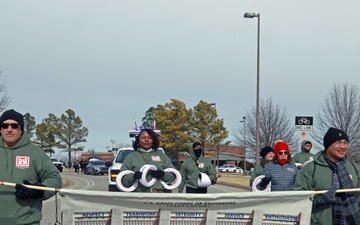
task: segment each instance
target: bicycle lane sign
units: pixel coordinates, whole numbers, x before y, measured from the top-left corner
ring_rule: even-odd
[[[313,130],[313,117],[311,116],[296,116],[295,119],[295,130]]]

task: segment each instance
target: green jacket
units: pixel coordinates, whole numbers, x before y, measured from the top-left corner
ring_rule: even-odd
[[[294,186],[294,190],[298,191],[305,190],[315,190],[313,191],[329,189],[332,185],[333,173],[328,164],[325,160],[321,151],[314,156],[314,161],[307,163],[300,171],[295,182]],[[317,204],[315,200],[313,203],[311,218],[311,225],[323,225],[332,224],[332,204]],[[351,176],[355,188],[360,188],[360,167],[356,164],[345,158],[345,165],[347,170]],[[360,208],[360,199],[358,194],[358,203]]]
[[[254,181],[258,176],[262,175],[263,168],[264,168],[266,164],[270,162],[271,161],[268,161],[263,158],[262,158],[260,162],[260,164],[255,165],[253,172],[252,171],[249,183],[249,185],[251,188]]]
[[[178,192],[182,194],[184,187],[189,187],[194,189],[198,189],[198,180],[200,172],[208,175],[212,183],[213,183],[216,177],[216,172],[215,168],[211,163],[209,160],[204,157],[203,156],[203,148],[199,158],[197,158],[192,147],[190,149],[190,157],[185,160],[181,166],[180,172],[182,177],[182,181],[178,188]]]
[[[306,143],[310,143],[308,142],[310,141],[304,140],[301,145],[301,152],[298,153],[292,158],[292,162],[296,163],[300,163],[303,164],[308,161],[312,159],[314,156],[314,154],[310,152],[311,150],[311,148],[309,152],[306,151],[304,147]]]
[[[164,170],[167,168],[175,168],[171,162],[170,158],[165,154],[154,149],[152,149],[148,152],[147,152],[139,148],[132,153],[128,156],[126,158],[120,169],[120,172],[127,170],[132,170],[130,171],[136,172],[140,170],[145,164],[149,164],[154,165],[160,170]],[[173,182],[176,178],[174,174],[169,172],[165,172],[165,174],[163,178],[157,180],[151,188],[143,186],[139,181],[137,188],[133,192],[151,192],[151,189],[164,190],[166,189],[163,186],[160,181],[162,180],[168,183]],[[131,173],[124,176],[122,180],[122,184],[126,187],[132,186],[136,181],[133,177],[133,173]]]
[[[62,187],[62,180],[58,170],[48,156],[43,150],[31,143],[28,135],[25,131],[15,146],[11,148],[4,147],[2,140],[0,143],[0,181],[23,184],[23,180],[27,180],[32,183],[40,183],[47,187],[60,188]],[[0,209],[0,224],[26,224],[39,223],[42,218],[42,201],[51,197],[55,194],[54,192],[46,191],[43,198],[39,199],[17,199],[14,194],[16,188],[8,186],[2,186],[0,189],[0,200],[1,204]]]

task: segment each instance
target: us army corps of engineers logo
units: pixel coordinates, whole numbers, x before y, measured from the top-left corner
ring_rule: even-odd
[[[30,162],[30,157],[28,156],[16,156],[16,167],[19,168],[29,168]]]

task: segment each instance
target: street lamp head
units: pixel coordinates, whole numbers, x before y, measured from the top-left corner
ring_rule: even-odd
[[[244,14],[244,18],[250,18],[259,17],[260,14],[258,13],[247,12]]]
[[[244,115],[243,117],[244,121],[246,118]]]

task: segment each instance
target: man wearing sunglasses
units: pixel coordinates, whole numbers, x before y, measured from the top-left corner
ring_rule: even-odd
[[[311,224],[329,224],[333,225],[354,224],[360,224],[359,206],[360,201],[358,192],[351,192],[350,190],[356,188],[360,188],[360,166],[348,159],[346,155],[349,148],[349,139],[347,134],[342,130],[335,128],[329,128],[323,139],[324,150],[319,152],[314,156],[314,160],[304,165],[297,178],[294,186],[294,190],[312,190],[316,191],[321,190],[328,190],[324,193],[314,195],[311,220]],[[345,192],[341,193],[336,193],[337,189],[349,189]]]
[[[15,188],[11,186],[4,186],[0,187],[0,224],[16,224],[39,225],[42,217],[42,201],[51,197],[55,194],[55,192],[32,189],[23,185],[45,186],[59,189],[62,185],[62,180],[58,170],[43,150],[31,143],[29,136],[24,130],[24,122],[23,115],[11,109],[3,113],[0,118],[1,139],[0,146],[0,182],[16,183]]]
[[[265,176],[257,186],[257,189],[261,190],[265,190],[270,182],[271,180],[271,191],[288,191],[292,190],[298,171],[299,171],[297,167],[291,160],[290,148],[289,148],[288,144],[280,140],[275,143],[274,150],[275,156],[272,162],[266,164],[262,173]]]

